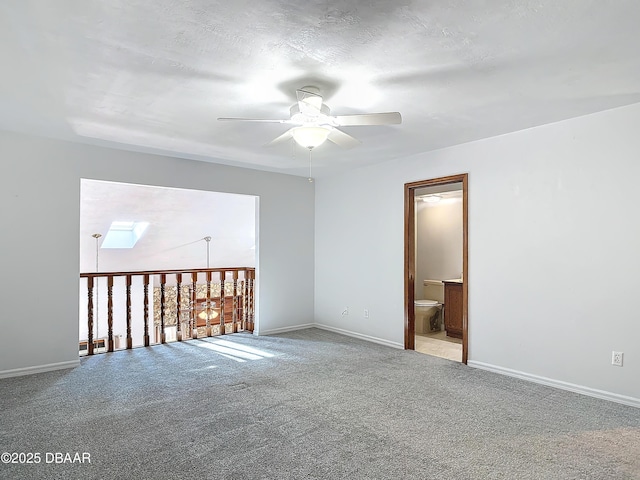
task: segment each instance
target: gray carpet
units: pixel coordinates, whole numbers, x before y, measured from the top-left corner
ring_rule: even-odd
[[[80,368],[0,380],[0,452],[40,452],[40,464],[0,464],[0,479],[186,479],[191,478],[236,479],[640,479],[640,410],[471,368],[446,360],[378,345],[316,329],[265,337],[240,334],[104,354],[82,359]],[[48,453],[89,453],[91,463],[57,463]]]

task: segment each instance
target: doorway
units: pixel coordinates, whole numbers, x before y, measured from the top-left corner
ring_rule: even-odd
[[[416,322],[414,304],[416,297],[416,211],[415,200],[417,190],[433,187],[444,187],[456,184],[462,184],[462,253],[461,292],[462,301],[460,316],[461,314],[462,363],[466,364],[468,359],[468,173],[414,182],[405,184],[405,232],[404,239],[405,261],[405,316],[404,339],[405,349],[415,350],[415,344]],[[443,308],[445,316],[451,312],[447,312],[446,298]]]

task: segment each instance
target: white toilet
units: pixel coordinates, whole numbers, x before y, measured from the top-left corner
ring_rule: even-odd
[[[444,285],[442,281],[438,280],[423,280],[423,299],[416,299],[414,302],[415,324],[415,334],[422,334],[441,330],[443,325],[442,312],[442,307],[444,300]]]

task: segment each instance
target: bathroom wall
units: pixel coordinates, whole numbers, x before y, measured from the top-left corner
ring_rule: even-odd
[[[463,218],[462,201],[461,197],[457,198],[444,199],[438,203],[427,203],[420,201],[416,201],[416,299],[422,299],[423,295],[421,286],[424,279],[435,279],[442,280],[460,278],[462,270],[463,250]]]

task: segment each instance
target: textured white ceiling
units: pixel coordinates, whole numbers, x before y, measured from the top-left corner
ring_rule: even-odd
[[[3,0],[0,4],[0,55],[4,61],[0,82],[0,128],[62,138],[307,176],[308,153],[291,143],[269,147],[262,146],[288,128],[284,125],[217,122],[219,116],[286,118],[295,98],[295,89],[309,84],[320,87],[334,114],[401,111],[403,125],[344,128],[363,143],[348,151],[328,143],[313,151],[314,174],[320,176],[371,163],[422,152],[640,101],[640,66],[639,43],[640,4],[639,0],[453,0],[441,1],[339,0],[237,0],[230,2],[203,0]]]

